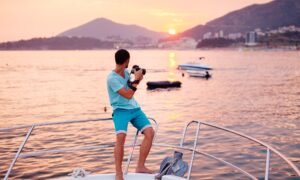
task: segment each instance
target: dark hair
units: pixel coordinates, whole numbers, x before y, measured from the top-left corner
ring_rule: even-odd
[[[124,49],[119,49],[115,54],[115,60],[116,64],[122,65],[123,64],[130,58],[130,55],[128,51]]]

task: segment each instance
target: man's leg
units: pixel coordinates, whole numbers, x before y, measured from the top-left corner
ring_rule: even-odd
[[[124,145],[126,137],[126,134],[124,133],[118,133],[116,137],[116,142],[114,151],[115,161],[116,177],[115,179],[117,180],[121,180],[125,179],[123,177],[122,164],[124,153]]]
[[[152,127],[148,127],[143,131],[144,137],[144,139],[141,145],[140,149],[140,153],[138,163],[136,170],[136,172],[143,173],[153,173],[155,172],[145,167],[145,162],[147,157],[149,153],[151,148],[154,135],[154,131]]]

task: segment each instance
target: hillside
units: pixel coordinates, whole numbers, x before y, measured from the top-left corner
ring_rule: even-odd
[[[259,28],[262,30],[268,30],[277,28],[282,26],[286,26],[293,25],[300,26],[300,0],[275,0],[269,3],[257,5],[257,4],[249,6],[239,10],[231,12],[221,17],[211,21],[204,25],[198,25],[181,33],[180,36],[187,37],[191,37],[197,39],[202,38],[205,33],[210,32],[215,33],[221,31],[225,34],[234,33],[244,33]]]
[[[152,40],[157,40],[165,36],[163,35],[165,34],[149,30],[143,27],[135,25],[127,25],[119,23],[117,23],[105,18],[98,18],[89,22],[61,33],[57,35],[60,36],[66,36],[70,37],[74,36],[79,37],[89,37],[104,40],[110,40],[114,41],[119,40],[130,40],[130,41],[143,38],[149,38]]]

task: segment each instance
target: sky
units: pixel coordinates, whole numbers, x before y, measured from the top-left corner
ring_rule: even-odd
[[[35,37],[51,37],[71,28],[76,27],[97,18],[103,17],[119,23],[128,24],[134,24],[142,26],[151,30],[162,32],[174,31],[179,32],[190,28],[200,24],[204,24],[211,20],[222,16],[232,11],[254,4],[260,4],[269,2],[272,0],[0,0],[0,42],[20,40],[21,39],[29,39]]]

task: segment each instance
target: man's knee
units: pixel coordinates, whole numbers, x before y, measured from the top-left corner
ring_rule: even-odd
[[[119,133],[118,135],[117,133],[116,140],[116,145],[124,146],[126,137],[126,134],[124,133]]]
[[[150,139],[152,140],[154,136],[154,131],[152,127],[148,127],[150,128],[146,128],[143,132],[143,133],[145,137],[145,138]]]

